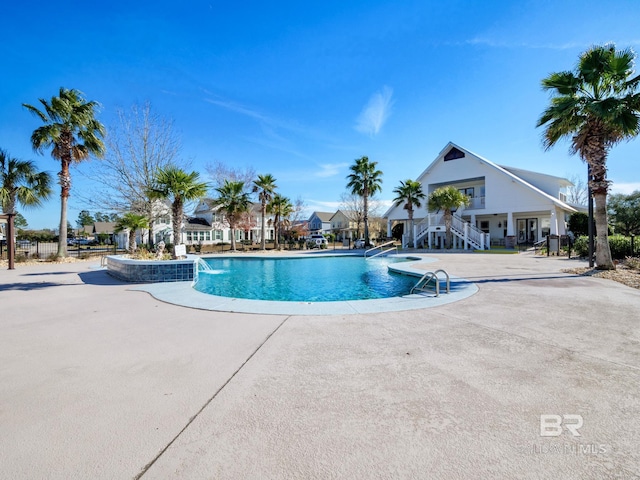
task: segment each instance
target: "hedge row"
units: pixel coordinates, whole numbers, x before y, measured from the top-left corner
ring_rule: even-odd
[[[640,238],[634,240],[634,252],[631,251],[631,238],[620,235],[611,235],[609,238],[609,242],[612,258],[617,259],[622,259],[629,256],[640,256]],[[579,236],[574,243],[574,253],[582,258],[588,256],[588,236]]]

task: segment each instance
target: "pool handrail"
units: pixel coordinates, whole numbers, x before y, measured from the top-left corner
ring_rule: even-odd
[[[393,247],[387,249],[383,249],[383,247],[388,246],[395,243],[396,242],[392,240],[383,244],[373,247],[364,251],[364,257],[367,258],[367,255],[367,254],[377,249],[381,249],[381,251],[369,257],[368,258],[373,258],[382,254],[387,253],[393,250],[397,253],[397,246],[394,245]]]
[[[418,281],[410,291],[410,294],[412,294],[417,290],[424,292],[428,292],[428,287],[429,281],[434,280],[435,288],[435,295],[437,298],[440,294],[440,280],[437,273],[442,273],[445,275],[446,283],[446,293],[450,293],[450,278],[447,272],[442,269],[439,269],[434,272],[429,271],[424,274]]]

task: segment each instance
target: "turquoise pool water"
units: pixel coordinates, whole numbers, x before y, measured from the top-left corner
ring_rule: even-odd
[[[199,279],[195,286],[198,291],[218,296],[249,299],[283,301],[314,302],[375,299],[406,295],[417,281],[416,277],[389,272],[387,266],[392,263],[408,260],[404,259],[376,258],[367,260],[362,257],[337,256],[306,258],[212,258],[204,259],[212,270],[208,271],[200,270]]]

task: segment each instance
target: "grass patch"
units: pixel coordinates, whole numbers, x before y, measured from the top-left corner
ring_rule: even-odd
[[[476,249],[475,248],[474,253],[490,254],[519,254],[518,250],[512,249],[507,249],[503,247],[493,247],[489,250],[480,250]]]

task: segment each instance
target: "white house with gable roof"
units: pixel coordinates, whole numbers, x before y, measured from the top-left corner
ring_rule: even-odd
[[[566,233],[566,221],[570,214],[583,209],[566,203],[567,187],[573,185],[567,179],[536,172],[501,166],[453,143],[449,142],[430,165],[417,178],[427,196],[440,187],[453,186],[470,197],[470,206],[459,209],[454,214],[452,229],[456,248],[474,249],[486,249],[493,245],[504,245],[510,248],[519,243],[533,243],[550,235],[561,235]],[[414,231],[410,232],[407,212],[402,205],[392,207],[383,215],[387,220],[387,233],[390,238],[393,225],[404,223],[403,246],[410,244],[411,236],[415,236],[415,244],[437,249],[443,245],[445,228],[442,212],[427,212],[426,197],[420,209],[414,209]]]

